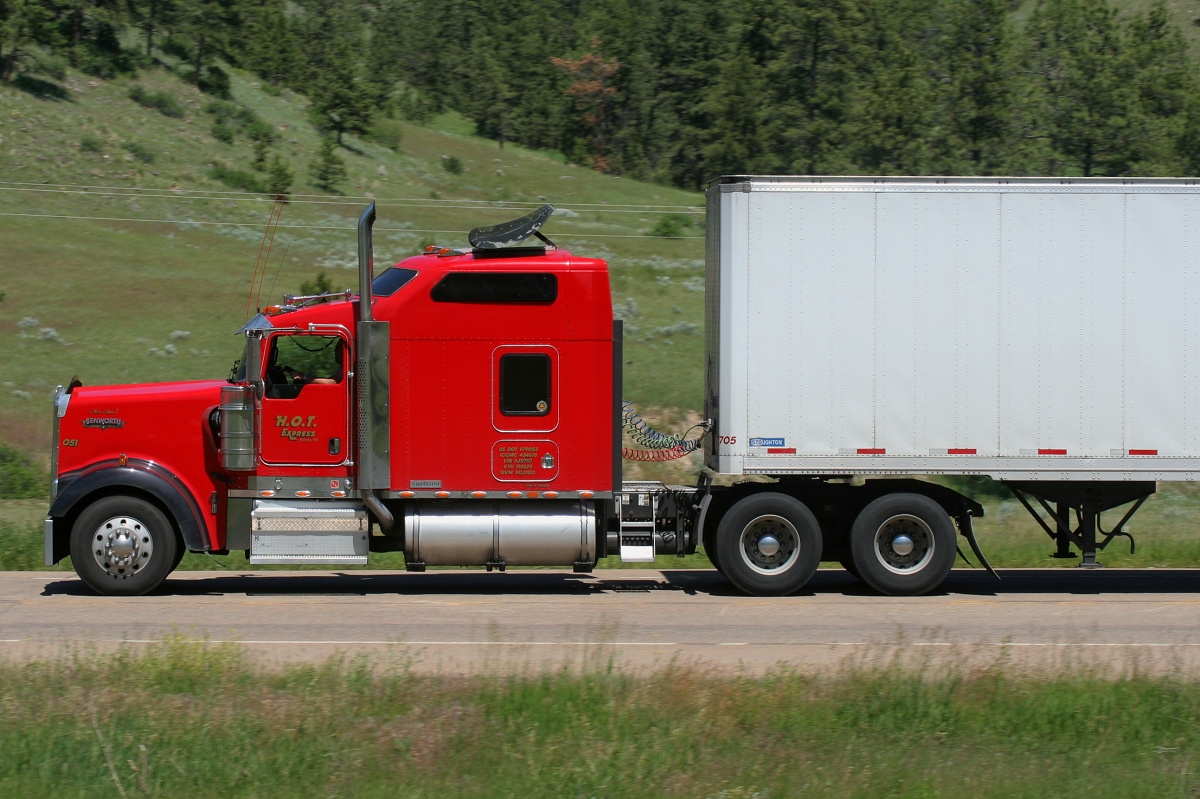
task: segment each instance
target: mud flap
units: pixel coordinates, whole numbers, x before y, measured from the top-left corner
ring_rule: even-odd
[[[987,560],[982,551],[975,535],[972,524],[972,516],[969,512],[965,512],[958,517],[960,532],[963,537],[966,538],[974,554],[985,569],[999,581],[1000,577]],[[961,556],[961,549],[959,552]]]

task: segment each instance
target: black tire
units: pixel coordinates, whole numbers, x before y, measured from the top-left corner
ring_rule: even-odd
[[[851,575],[856,578],[861,579],[858,570],[851,557],[847,555],[839,560],[840,565]]]
[[[710,525],[706,525],[710,528],[702,534],[702,544],[705,554],[718,572],[723,573],[719,559],[716,542],[716,528]]]
[[[897,493],[883,496],[871,502],[858,515],[851,528],[851,557],[859,577],[875,590],[888,595],[920,595],[937,588],[951,571],[956,553],[956,540],[953,522],[945,510],[934,500],[919,494]]]
[[[181,546],[177,546],[177,551],[174,557],[170,568],[168,574],[173,573],[178,567],[187,551],[186,547],[179,545]]]
[[[177,562],[176,557],[181,548],[171,523],[159,508],[143,499],[126,496],[110,496],[98,500],[86,508],[76,520],[70,536],[70,551],[74,568],[81,579],[96,592],[105,595],[130,596],[147,593],[160,585]]]
[[[763,492],[740,499],[725,513],[717,527],[716,549],[723,573],[736,587],[749,594],[759,596],[782,596],[798,592],[816,572],[822,552],[822,539],[819,525],[815,517],[803,503],[791,496],[774,492]],[[773,539],[769,549],[760,546],[766,537]]]

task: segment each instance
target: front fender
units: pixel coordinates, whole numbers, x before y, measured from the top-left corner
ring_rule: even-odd
[[[46,536],[46,565],[53,565],[69,553],[69,529],[62,522],[84,506],[84,501],[93,496],[122,493],[123,489],[151,496],[166,509],[177,525],[188,550],[206,551],[212,548],[199,504],[179,479],[162,467],[150,461],[128,458],[122,462],[117,459],[103,461],[59,478],[59,492],[48,513],[53,526],[52,534]]]

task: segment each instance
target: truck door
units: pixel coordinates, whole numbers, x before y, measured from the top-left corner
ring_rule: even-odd
[[[263,462],[272,465],[340,465],[349,459],[349,395],[345,364],[350,361],[347,341],[337,335],[319,335],[301,332],[274,334],[267,343],[268,352],[263,375],[265,390],[261,402],[260,451]]]
[[[494,392],[492,403],[492,423],[497,436],[492,451],[492,476],[500,482],[542,483],[557,478],[560,467],[560,456],[554,433],[559,426],[558,352],[554,347],[538,345],[531,346],[512,345],[497,347],[493,352],[492,373]]]

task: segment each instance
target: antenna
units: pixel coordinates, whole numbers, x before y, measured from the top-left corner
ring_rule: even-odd
[[[261,307],[261,292],[269,262],[269,258],[278,224],[282,214],[283,206],[282,194],[277,193],[275,201],[279,208],[279,212],[276,216],[274,225],[270,231],[270,240],[268,243],[266,256],[264,262],[262,275],[259,280],[258,291],[255,302],[256,307]]]
[[[246,321],[249,322],[255,289],[255,284],[258,280],[258,271],[262,258],[263,252],[275,215],[277,209],[282,210],[278,202],[279,195],[277,193],[275,203],[273,204],[267,225],[264,229],[263,239],[260,243],[260,248],[256,262],[247,298]],[[264,278],[265,276],[265,266],[264,268]]]

